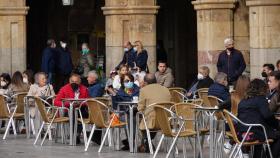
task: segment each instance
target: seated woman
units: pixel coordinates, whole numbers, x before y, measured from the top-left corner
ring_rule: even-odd
[[[2,73],[0,77],[0,83],[1,81],[0,88],[0,94],[7,94],[8,90],[8,88],[11,82],[11,78],[9,74],[7,73]]]
[[[265,97],[268,89],[267,85],[262,80],[258,79],[253,79],[255,80],[251,81],[247,89],[245,99],[241,100],[238,106],[238,118],[245,123],[252,124],[261,124],[265,127],[267,135],[269,139],[273,139],[275,141],[271,144],[271,148],[273,157],[278,157],[280,154],[280,135],[278,129],[279,129],[278,122],[271,111],[269,109],[268,103]],[[256,140],[265,141],[264,133],[262,128],[254,128],[254,126],[251,130],[252,134],[250,138],[251,141]],[[247,132],[248,127],[244,126],[240,124],[237,124],[237,130],[241,139],[243,134]],[[254,154],[254,158],[261,157],[262,147],[263,146],[259,145],[255,147]]]
[[[112,85],[114,89],[119,90],[121,86],[121,82],[120,78],[124,75],[128,74],[129,69],[127,65],[121,65],[119,69],[118,75],[115,76],[113,81]]]
[[[29,89],[29,85],[23,82],[23,77],[21,73],[22,72],[17,71],[13,74],[12,78],[10,86],[9,84],[8,93],[10,95],[14,95],[12,94],[23,92],[27,92]]]
[[[28,92],[28,96],[39,96],[43,98],[45,98],[49,96],[54,96],[55,94],[54,90],[52,85],[48,84],[47,83],[47,77],[45,73],[43,72],[39,72],[35,74],[35,84],[32,84]]]

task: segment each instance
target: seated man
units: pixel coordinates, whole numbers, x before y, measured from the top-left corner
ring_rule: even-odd
[[[171,101],[171,96],[169,90],[165,87],[158,84],[156,84],[156,79],[154,74],[147,74],[144,78],[144,86],[140,91],[138,107],[138,111],[144,112],[147,123],[148,128],[152,130],[155,129],[159,129],[159,126],[157,122],[155,113],[153,109],[152,108],[146,109],[147,106],[153,103],[160,102],[167,102]],[[139,151],[142,152],[149,152],[148,140],[147,137],[143,120],[142,120],[139,128],[142,132],[143,137],[142,141],[142,145],[139,147]],[[155,138],[156,133],[152,131],[151,135],[151,139]]]
[[[81,84],[81,79],[79,75],[77,74],[73,74],[70,76],[69,83],[62,87],[56,97],[54,101],[55,106],[57,106],[61,107],[62,105],[62,98],[71,98],[75,99],[84,98],[88,98],[88,92],[86,87]],[[85,106],[84,105],[81,109],[81,111],[84,119],[88,117],[87,107]],[[78,145],[80,142],[80,141],[79,137],[82,130],[81,126],[78,126],[77,143]],[[65,102],[64,106],[67,107],[69,107],[70,103],[69,102]],[[78,106],[77,104],[76,106]]]
[[[264,79],[265,83],[268,83],[268,77],[271,72],[274,71],[275,68],[273,64],[268,63],[266,64],[263,65],[263,70],[261,74],[261,75]]]
[[[155,74],[156,79],[157,83],[158,83],[163,86],[168,88],[173,86],[174,78],[172,74],[172,70],[168,67],[167,68],[167,63],[164,61],[159,61],[158,66],[158,70]]]
[[[211,79],[209,76],[210,71],[209,68],[206,66],[201,66],[198,71],[197,78],[188,91],[186,95],[187,95],[188,98],[192,98],[195,97],[196,94],[194,94],[198,89],[203,88],[209,88],[213,83],[212,77]]]
[[[89,87],[88,86],[88,90],[89,96],[93,98],[98,97],[102,97],[104,92],[104,88],[101,84],[100,82],[99,84],[98,76],[96,72],[96,71],[93,70],[89,72],[88,75],[87,79]]]
[[[271,99],[276,95],[278,96],[277,91],[279,86],[280,80],[280,72],[278,71],[273,71],[269,74],[268,79],[268,83],[269,91],[267,95],[266,96],[267,101],[268,99],[268,103],[270,103]]]
[[[228,86],[227,75],[225,73],[221,72],[218,72],[214,79],[214,83],[210,86],[208,92],[208,96],[214,96],[222,100],[224,102],[219,105],[219,106],[227,109],[230,109],[230,96],[229,89],[226,87]]]

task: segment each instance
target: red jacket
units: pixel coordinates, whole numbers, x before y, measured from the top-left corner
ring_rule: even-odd
[[[55,106],[59,106],[60,107],[62,106],[62,102],[61,99],[64,98],[74,98],[75,96],[75,94],[73,90],[72,89],[70,84],[69,84],[65,85],[65,86],[61,88],[54,101]],[[79,92],[80,92],[79,98],[86,98],[90,97],[88,95],[88,91],[86,87],[81,84],[80,84],[79,88]],[[65,102],[65,107],[69,107],[69,102]]]

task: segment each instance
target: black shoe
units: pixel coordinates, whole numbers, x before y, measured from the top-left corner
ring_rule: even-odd
[[[123,141],[122,139],[122,144],[126,146],[126,145],[129,146],[129,142],[128,139],[124,139]]]
[[[125,145],[120,149],[123,151],[128,151],[129,149],[129,145]]]
[[[76,144],[81,144],[81,141],[79,136],[77,136],[76,139]]]

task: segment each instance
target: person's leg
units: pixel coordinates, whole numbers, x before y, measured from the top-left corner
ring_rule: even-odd
[[[47,81],[49,84],[53,84],[53,79],[52,81],[53,75],[53,73],[51,72],[48,73],[48,77]]]

